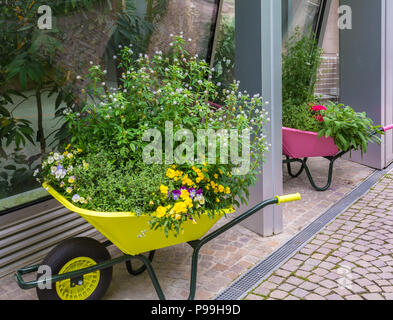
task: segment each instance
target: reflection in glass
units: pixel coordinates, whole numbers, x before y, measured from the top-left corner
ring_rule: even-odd
[[[283,41],[285,42],[295,31],[298,27],[302,34],[308,33],[315,30],[316,24],[317,23],[320,10],[322,4],[322,0],[282,0],[283,22]]]
[[[41,156],[62,147],[70,141],[63,119],[69,110],[83,113],[83,107],[86,100],[90,98],[85,91],[87,84],[83,77],[92,65],[101,64],[108,74],[105,88],[107,92],[116,88],[122,72],[116,68],[118,62],[116,54],[122,46],[131,44],[136,58],[141,53],[151,54],[157,51],[166,51],[172,34],[182,34],[187,39],[192,39],[187,48],[191,53],[207,60],[210,58],[219,0],[79,0],[75,1],[63,0],[50,1],[42,0],[3,0],[0,9],[0,198],[0,211],[35,199],[43,195],[43,191],[35,181],[33,175],[41,160]],[[51,19],[51,29],[43,29],[38,22],[48,11],[42,11],[39,7],[49,4],[50,11],[46,19]]]

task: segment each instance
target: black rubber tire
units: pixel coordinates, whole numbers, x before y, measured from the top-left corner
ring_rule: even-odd
[[[80,257],[88,257],[94,260],[98,264],[107,261],[111,259],[110,255],[106,247],[99,242],[91,238],[84,238],[81,237],[77,238],[72,238],[63,241],[48,253],[41,265],[49,266],[53,276],[56,275],[66,263],[73,259]],[[112,279],[113,266],[100,270],[100,279],[96,289],[94,291],[86,300],[100,300],[106,292]],[[55,284],[52,284],[51,289],[41,289],[37,287],[36,290],[39,300],[61,300],[57,293]],[[37,280],[39,279],[40,275],[37,275]]]

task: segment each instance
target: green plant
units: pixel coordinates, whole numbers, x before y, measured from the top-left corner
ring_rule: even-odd
[[[292,35],[284,46],[282,58],[283,65],[282,70],[283,102],[284,107],[292,105],[299,106],[314,100],[314,90],[317,77],[317,71],[321,62],[322,49],[319,48],[314,35],[302,35],[300,31],[298,27],[293,35]]]
[[[91,97],[79,113],[68,111],[67,124],[72,135],[71,143],[63,154],[53,153],[43,162],[41,180],[48,183],[68,199],[82,207],[119,211],[131,211],[152,216],[151,223],[152,228],[161,228],[167,236],[171,231],[178,235],[183,223],[190,219],[197,223],[199,215],[207,210],[212,215],[218,211],[247,202],[250,185],[254,184],[259,173],[259,166],[269,148],[262,130],[268,120],[261,95],[250,96],[239,92],[239,83],[235,82],[225,91],[224,104],[221,109],[212,104],[218,96],[219,87],[211,80],[212,71],[206,62],[190,55],[184,48],[186,40],[181,35],[173,37],[170,53],[166,56],[160,52],[151,57],[144,55],[135,56],[135,52],[127,45],[119,53],[122,85],[116,90],[108,92],[104,80],[105,72],[99,65],[92,65],[87,76],[81,77],[81,81],[88,79],[90,84],[86,91]],[[191,140],[184,149],[184,140],[169,138],[172,142],[176,163],[168,157],[166,141],[145,139],[146,131],[151,130],[165,138],[168,121],[176,134],[191,133]],[[200,130],[214,131],[225,130],[247,135],[251,130],[249,147],[246,139],[235,139],[229,143],[223,132],[213,136],[217,153],[211,153],[212,139],[193,140],[200,135]],[[159,160],[152,165],[147,165],[145,150],[154,142]],[[231,154],[231,161],[225,161],[221,157],[221,146]],[[246,155],[237,162],[239,152]],[[209,150],[208,160],[203,156]],[[243,164],[250,164],[249,168],[244,169]]]
[[[235,20],[230,21],[227,19],[223,19],[220,26],[219,33],[214,59],[213,68],[214,66],[213,79],[214,81],[221,84],[223,89],[227,90],[235,78]],[[222,100],[225,96],[225,91],[219,91],[219,100]]]
[[[373,121],[367,117],[365,112],[355,112],[351,107],[340,104],[337,105],[332,102],[329,102],[326,111],[322,111],[323,120],[323,125],[319,132],[319,137],[325,136],[326,137],[333,137],[336,144],[341,151],[348,151],[352,149],[361,151],[362,155],[367,152],[369,142],[381,143],[381,139],[376,136],[371,134],[380,127],[373,125]]]
[[[322,124],[317,120],[313,111],[310,104],[306,103],[299,105],[288,103],[283,106],[283,114],[282,119],[283,127],[291,128],[300,130],[305,131],[318,132],[321,128]]]

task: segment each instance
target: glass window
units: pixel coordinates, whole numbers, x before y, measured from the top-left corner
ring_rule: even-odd
[[[316,24],[318,20],[319,14],[323,0],[282,0],[283,20],[283,40],[285,41],[292,35],[296,28],[299,28],[301,33],[306,33],[311,31],[315,31]]]
[[[106,91],[116,88],[119,77],[116,54],[121,46],[132,44],[135,56],[141,53],[151,54],[157,51],[165,51],[171,41],[171,34],[181,34],[188,39],[192,39],[186,48],[193,54],[197,54],[202,58],[210,60],[219,4],[218,0],[57,0],[51,1],[37,0],[3,0],[0,9],[0,198],[0,212],[47,195],[34,179],[34,172],[39,165],[43,155],[66,145],[69,139],[63,119],[68,110],[81,111],[86,97],[84,89],[87,84],[83,78],[92,64],[102,64],[107,71]]]

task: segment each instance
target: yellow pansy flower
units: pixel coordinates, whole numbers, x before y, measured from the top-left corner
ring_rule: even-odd
[[[156,214],[158,218],[161,218],[165,216],[167,209],[166,207],[159,206],[156,210]]]
[[[161,185],[160,188],[160,192],[165,195],[169,194],[168,193],[168,189],[169,190],[167,186]]]
[[[180,196],[182,200],[186,200],[190,198],[190,194],[187,190],[183,190],[182,189],[181,194]]]

